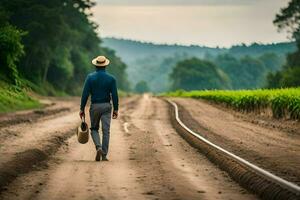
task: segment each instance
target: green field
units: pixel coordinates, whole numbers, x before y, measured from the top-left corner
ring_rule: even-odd
[[[277,118],[281,118],[300,119],[300,88],[292,88],[288,89],[279,89],[269,90],[265,89],[253,90],[240,90],[236,91],[228,90],[218,90],[196,91],[192,91],[188,92],[184,91],[179,91],[167,93],[166,96],[177,97],[187,97],[199,99],[204,99],[215,103],[222,104],[235,109],[239,111],[248,112],[257,112],[263,111],[269,108],[271,109],[273,117]]]
[[[41,104],[36,100],[29,96],[25,90],[26,89],[21,89],[15,86],[10,86],[4,82],[0,82],[0,113],[12,112],[15,111],[28,109],[37,108],[41,107]]]

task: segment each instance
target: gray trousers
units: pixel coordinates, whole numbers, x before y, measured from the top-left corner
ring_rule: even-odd
[[[91,131],[91,135],[97,151],[100,148],[102,148],[103,154],[106,155],[108,154],[109,143],[110,133],[110,129],[111,117],[112,107],[110,103],[98,103],[94,104],[91,104],[90,109]],[[99,133],[99,127],[101,121],[102,135],[102,146],[101,143]]]

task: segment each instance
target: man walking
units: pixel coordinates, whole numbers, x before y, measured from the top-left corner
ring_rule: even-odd
[[[90,117],[91,125],[91,135],[96,148],[96,156],[95,160],[98,161],[102,160],[104,161],[108,161],[107,157],[109,145],[111,116],[112,107],[110,102],[112,98],[113,106],[113,113],[112,118],[115,119],[118,117],[118,94],[117,90],[116,79],[111,75],[106,72],[106,68],[110,62],[105,56],[99,56],[91,61],[96,68],[95,72],[89,74],[86,79],[84,85],[81,101],[80,112],[79,114],[81,118],[85,116],[85,108],[89,95],[91,95]],[[102,145],[101,143],[99,133],[99,126],[101,120],[102,134]]]

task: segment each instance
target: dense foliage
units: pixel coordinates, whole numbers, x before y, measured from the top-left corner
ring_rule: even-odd
[[[100,54],[102,54],[110,58],[112,67],[108,69],[117,77],[120,88],[124,89],[128,89],[128,84],[125,71],[126,66],[115,54],[112,50],[100,46],[101,41],[96,33],[97,25],[89,19],[92,7],[96,4],[91,0],[53,0],[49,1],[31,0],[1,0],[0,5],[1,14],[6,17],[4,22],[10,30],[0,30],[0,39],[1,51],[5,54],[9,54],[9,49],[2,48],[7,42],[2,40],[11,37],[12,44],[10,48],[19,50],[14,52],[14,57],[8,55],[15,65],[16,62],[22,53],[23,45],[24,45],[25,54],[18,63],[16,68],[10,66],[10,63],[1,63],[1,68],[13,69],[14,72],[17,69],[22,77],[37,85],[45,85],[49,84],[59,90],[71,94],[78,94],[87,73],[93,70],[91,63],[91,59]],[[27,34],[22,36],[24,30]],[[8,72],[6,76],[11,76]]]
[[[150,91],[148,86],[147,82],[143,81],[138,82],[135,86],[134,91],[140,94],[145,93]]]
[[[207,57],[211,64],[207,68],[212,70],[210,73],[201,71],[203,62],[195,59],[192,65],[190,65],[190,59],[179,61],[171,74],[171,80],[173,81],[173,85],[171,89],[199,90],[200,89],[254,89],[264,87],[266,83],[266,77],[268,72],[275,72],[279,70],[284,62],[284,60],[274,53],[266,53],[257,58],[246,56],[238,58],[228,54],[221,54],[215,57]],[[223,80],[217,83],[216,79]],[[181,65],[185,67],[182,68],[178,67]],[[195,67],[198,63],[199,68]],[[215,73],[211,72],[216,71],[219,73]]]
[[[291,0],[286,8],[281,9],[280,13],[276,15],[276,19],[274,20],[274,24],[281,30],[285,29],[290,33],[292,33],[292,37],[296,42],[298,50],[294,53],[290,53],[287,57],[287,62],[282,71],[274,73],[269,74],[268,79],[269,84],[267,85],[271,88],[282,87],[293,87],[300,86],[300,0]]]
[[[215,58],[211,58],[211,61],[221,68],[229,77],[231,81],[231,89],[252,89],[264,87],[266,84],[266,77],[269,72],[275,72],[281,69],[281,67],[286,60],[282,57],[281,57],[274,53],[267,53],[258,57],[254,57],[246,56],[238,58],[233,56],[229,54],[224,54],[220,55]]]
[[[5,11],[0,8],[0,63],[0,71],[2,75],[2,76],[1,77],[6,79],[6,81],[17,85],[19,77],[18,74],[16,63],[19,59],[24,53],[24,47],[21,42],[21,38],[24,34],[23,32],[19,30],[15,27],[11,25],[7,22],[7,13],[5,13]],[[6,76],[3,75],[4,73]]]
[[[277,118],[281,118],[285,117],[293,119],[300,119],[300,88],[292,88],[290,89],[285,89],[263,90],[244,90],[234,91],[224,90],[198,91],[194,91],[188,92],[182,91],[172,92],[167,94],[168,96],[183,97],[199,98],[211,101],[217,103],[224,104],[228,106],[236,109],[240,111],[251,112],[261,112],[266,111],[266,108],[271,108],[273,117]]]
[[[178,62],[173,70],[170,76],[172,80],[172,90],[181,89],[189,90],[202,89],[224,89],[229,87],[229,80],[226,74],[219,68],[211,62],[205,60],[201,60],[197,58],[188,59]]]
[[[12,85],[5,82],[0,82],[0,113],[2,113],[20,110],[27,109],[36,108],[41,107],[41,104],[36,100],[30,97],[25,90],[20,89],[18,86]]]

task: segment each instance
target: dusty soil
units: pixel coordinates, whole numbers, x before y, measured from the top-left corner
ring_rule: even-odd
[[[36,122],[40,119],[47,117],[56,117],[55,114],[60,114],[64,112],[69,112],[75,108],[78,109],[78,103],[79,99],[77,98],[68,99],[66,98],[52,98],[49,100],[41,100],[42,105],[43,103],[43,108],[30,110],[21,111],[9,113],[4,113],[0,114],[0,128],[7,127],[18,124],[23,123],[32,123]]]
[[[140,98],[133,97],[123,101],[121,105],[120,118],[112,121],[111,140],[109,162],[94,162],[95,150],[91,140],[85,145],[78,144],[75,136],[70,138],[66,144],[47,163],[36,170],[19,176],[15,181],[11,183],[1,195],[0,199],[118,199],[217,199],[257,199],[230,179],[226,173],[222,172],[183,140],[170,125],[167,104],[162,100],[145,95]],[[75,117],[75,113],[69,113]]]
[[[226,149],[275,174],[299,185],[300,183],[300,173],[299,169],[300,163],[300,135],[295,132],[285,131],[281,129],[271,128],[264,125],[255,123],[255,118],[253,123],[248,117],[241,117],[242,114],[236,115],[223,109],[218,108],[218,106],[211,105],[203,101],[191,99],[173,98],[174,101],[179,104],[181,114],[181,118],[185,124],[211,141]]]
[[[43,109],[24,111],[6,114],[2,114],[0,118],[2,126],[0,126],[0,191],[8,183],[15,179],[18,174],[24,173],[32,170],[33,166],[46,159],[59,148],[65,139],[73,135],[75,126],[78,124],[79,120],[74,113],[77,113],[79,98],[74,98],[67,100],[59,98],[52,98],[48,102],[48,106]]]
[[[270,110],[263,112],[247,112],[249,113],[244,112],[240,112],[224,105],[218,104],[203,100],[199,100],[201,101],[226,112],[230,113],[236,117],[239,118],[244,121],[253,123],[260,126],[267,128],[286,132],[292,135],[300,135],[300,121],[298,120],[294,120],[286,118],[275,119],[271,114],[271,110]]]
[[[1,155],[0,166],[15,157],[19,153],[23,152],[30,149],[36,148],[38,149],[43,147],[49,143],[53,138],[62,136],[75,128],[79,121],[79,117],[77,116],[78,110],[78,105],[79,99],[75,98],[76,99],[65,101],[55,101],[53,106],[48,107],[44,110],[38,111],[35,110],[31,111],[24,111],[16,113],[16,118],[10,117],[14,115],[13,113],[6,115],[2,115],[1,120],[7,120],[6,126],[0,128],[0,153]],[[23,118],[23,116],[26,120],[21,122],[15,123],[18,117]],[[45,113],[43,114],[35,114],[37,113]],[[58,112],[52,112],[54,111],[60,111]],[[8,119],[12,118],[12,120]]]

